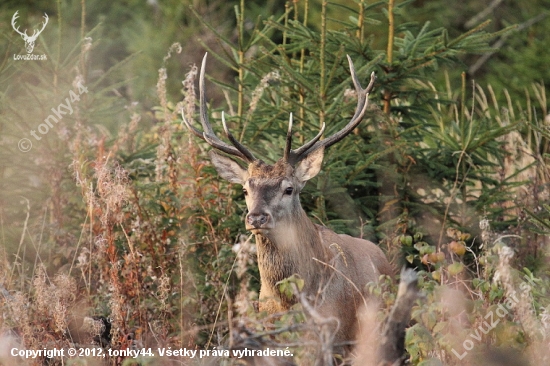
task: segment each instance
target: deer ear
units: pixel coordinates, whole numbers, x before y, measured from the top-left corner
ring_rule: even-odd
[[[235,183],[243,185],[248,178],[248,174],[247,170],[242,167],[235,161],[225,156],[219,154],[211,150],[209,153],[212,162],[220,176],[232,183]]]
[[[295,175],[298,180],[303,183],[312,178],[316,176],[320,171],[324,155],[324,147],[322,147],[317,149],[311,153],[298,164],[295,169]]]

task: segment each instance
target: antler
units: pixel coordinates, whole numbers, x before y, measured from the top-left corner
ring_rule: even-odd
[[[13,28],[17,33],[26,38],[29,36],[26,33],[26,29],[25,32],[23,33],[19,31],[19,27],[16,28],[16,24],[15,24],[18,17],[19,17],[18,12],[17,10],[16,12],[12,18],[11,24]]]
[[[331,136],[322,140],[319,140],[324,131],[325,127],[324,122],[319,134],[310,141],[299,148],[295,150],[291,150],[290,146],[291,142],[291,136],[292,120],[289,124],[289,129],[287,133],[287,144],[285,148],[285,159],[289,164],[294,165],[303,159],[312,152],[322,147],[326,148],[340,141],[356,128],[363,118],[367,108],[369,95],[373,88],[376,79],[375,72],[371,73],[370,81],[366,89],[362,88],[359,81],[352,61],[349,55],[347,55],[349,65],[352,79],[358,98],[355,114],[347,125],[342,129]]]
[[[369,84],[366,89],[362,88],[358,79],[352,60],[347,56],[353,82],[358,96],[357,106],[354,115],[348,124],[341,130],[326,139],[320,140],[325,130],[324,122],[320,131],[312,140],[295,150],[291,150],[292,136],[292,127],[293,123],[292,112],[290,115],[283,160],[293,166],[303,159],[312,152],[320,148],[326,148],[336,143],[341,140],[357,127],[361,121],[367,109],[369,93],[372,91],[376,77],[372,72]],[[250,151],[235,138],[230,132],[226,123],[224,114],[222,111],[222,121],[225,133],[227,137],[233,145],[233,147],[219,139],[215,134],[209,121],[206,107],[205,88],[205,84],[204,80],[207,52],[202,61],[199,83],[200,105],[200,118],[203,129],[202,132],[189,123],[182,112],[183,121],[193,134],[209,143],[213,147],[226,153],[240,158],[249,163],[257,160]]]
[[[45,13],[44,17],[42,18],[45,18],[45,21],[41,23],[43,24],[42,29],[38,30],[40,31],[34,30],[34,31],[32,36],[28,38],[35,39],[36,39],[40,33],[44,30],[47,24],[49,19],[47,14]]]
[[[26,32],[27,30],[26,28],[24,32],[19,31],[19,27],[17,26],[16,28],[16,21],[19,16],[17,10],[16,12],[12,18],[11,24],[14,30],[19,34],[24,37],[25,40],[30,39],[28,40],[33,40],[37,38],[40,33],[44,30],[47,24],[49,19],[47,14],[44,15],[45,21],[41,24],[43,24],[42,29],[38,30],[40,31],[34,30],[34,31],[32,36],[28,36]]]
[[[206,61],[208,53],[206,53],[202,61],[199,81],[200,107],[200,119],[204,131],[202,132],[190,124],[186,119],[182,110],[183,121],[193,134],[209,143],[213,147],[230,155],[236,156],[249,163],[255,161],[256,159],[250,151],[244,146],[229,132],[223,112],[222,113],[222,121],[225,133],[229,140],[235,146],[231,146],[219,139],[215,134],[209,121],[207,110],[205,92],[205,81],[204,83]]]

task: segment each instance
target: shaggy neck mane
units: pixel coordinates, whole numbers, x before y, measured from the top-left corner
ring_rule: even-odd
[[[320,264],[311,258],[315,258],[326,263],[330,261],[328,252],[322,244],[320,235],[316,227],[309,219],[304,211],[300,209],[296,216],[292,218],[277,233],[267,236],[260,234],[256,234],[258,261],[262,282],[276,290],[276,283],[297,273],[304,280],[307,292],[309,284],[319,283],[324,281],[319,281],[325,272]],[[281,299],[283,305],[290,307],[295,301]],[[315,291],[318,289],[310,289]]]

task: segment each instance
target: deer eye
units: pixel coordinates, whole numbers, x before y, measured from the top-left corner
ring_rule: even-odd
[[[293,187],[289,187],[285,189],[284,194],[287,195],[291,195],[293,192]]]
[[[247,196],[248,194],[248,192],[246,188],[242,188],[244,189],[242,190],[244,195]]]

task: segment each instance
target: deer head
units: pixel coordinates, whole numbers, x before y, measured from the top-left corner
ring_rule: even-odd
[[[248,168],[244,168],[234,160],[211,150],[210,155],[212,162],[221,176],[231,182],[241,184],[245,195],[248,212],[245,222],[246,228],[256,234],[267,234],[278,229],[281,223],[290,222],[296,219],[296,215],[301,215],[302,211],[299,199],[299,194],[306,182],[317,174],[321,167],[324,149],[340,141],[351,132],[361,121],[366,111],[368,104],[368,96],[374,85],[375,76],[372,72],[370,82],[367,88],[363,89],[358,80],[354,66],[349,55],[348,60],[353,83],[357,92],[358,100],[355,113],[348,124],[341,130],[329,137],[321,140],[325,127],[324,123],[317,135],[313,139],[297,149],[292,149],[292,113],[290,117],[283,157],[273,165],[269,165],[257,158],[230,133],[222,112],[222,121],[225,134],[231,145],[227,144],[216,136],[209,121],[206,106],[204,81],[206,60],[205,54],[202,63],[199,81],[200,97],[200,119],[204,131],[199,130],[193,126],[182,116],[185,123],[192,133],[204,140],[216,149],[248,163]]]
[[[19,26],[16,27],[16,21],[18,17],[18,10],[12,17],[11,23],[14,30],[21,35],[25,42],[25,46],[28,53],[32,53],[37,38],[47,25],[49,19],[47,14],[43,15],[45,20],[42,24],[42,28],[39,30],[34,30],[32,36],[27,36],[27,29],[23,32],[19,31]]]

